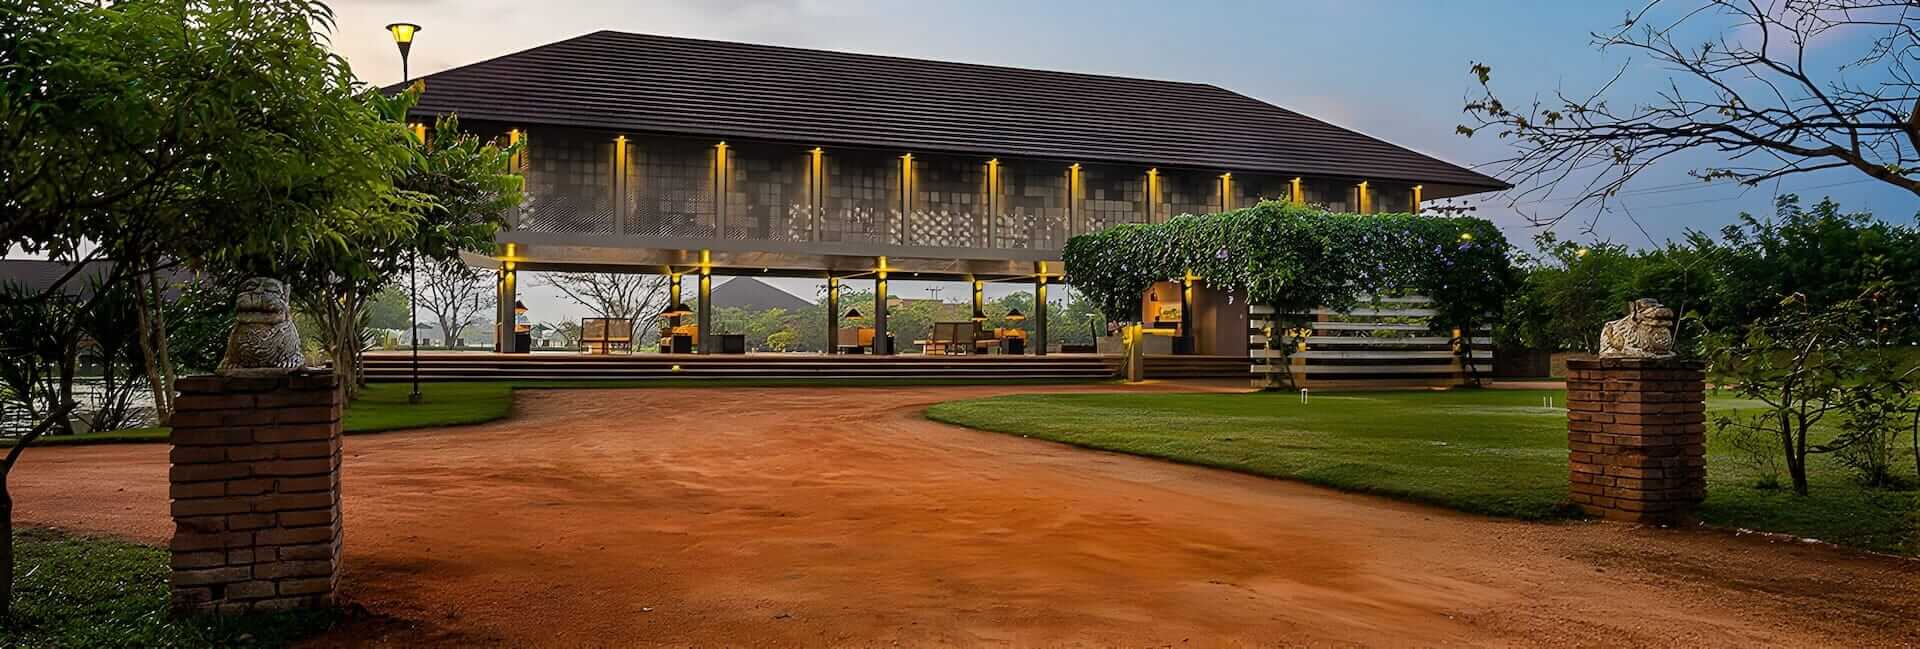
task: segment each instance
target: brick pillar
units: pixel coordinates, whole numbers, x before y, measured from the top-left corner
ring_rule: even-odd
[[[180,379],[171,439],[171,510],[177,528],[171,543],[171,592],[175,612],[231,614],[332,606],[342,551],[340,488],[342,406],[337,391],[337,379],[331,373],[298,371],[277,377],[197,376]]]
[[[1689,522],[1706,493],[1704,371],[1702,363],[1667,359],[1586,359],[1568,361],[1567,397],[1572,501],[1588,514],[1614,520],[1653,523]]]

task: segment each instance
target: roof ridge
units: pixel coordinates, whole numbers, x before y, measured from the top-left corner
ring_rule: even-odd
[[[601,29],[569,40],[601,34],[659,39],[787,51],[880,59],[918,64],[931,64],[1010,71],[1055,76],[1093,78],[1185,86],[1198,86],[1219,89],[1217,85],[1209,83],[1116,74],[1081,72],[1001,64],[983,63],[876,53],[730,40],[605,29]],[[567,41],[558,41],[550,44],[558,44]]]

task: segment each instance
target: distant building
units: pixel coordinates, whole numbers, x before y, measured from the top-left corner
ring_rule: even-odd
[[[497,270],[501,319],[511,319],[518,271],[697,274],[700,336],[714,333],[709,306],[730,303],[711,292],[713,276],[806,277],[828,282],[827,332],[838,331],[839,290],[853,282],[872,287],[876,303],[859,305],[886,355],[889,278],[970,283],[978,306],[984,282],[1029,282],[1039,303],[1062,277],[1062,250],[1070,237],[1124,224],[1165,222],[1178,215],[1216,213],[1275,199],[1359,213],[1416,211],[1422,201],[1507,189],[1499,179],[1212,85],[981,65],[601,31],[425,75],[425,93],[409,115],[418,121],[458,112],[463,127],[523,145],[512,165],[525,176],[528,204],[510,214],[492,255],[468,255],[469,263]],[[1204,297],[1186,303],[1187,351],[1227,355],[1248,354],[1245,301]],[[1047,350],[1046,310],[1033,313],[1034,354]]]
[[[753,311],[763,311],[777,308],[789,311],[797,311],[811,307],[814,303],[755,278],[747,277],[736,277],[712,289],[711,293],[714,307],[735,307]]]

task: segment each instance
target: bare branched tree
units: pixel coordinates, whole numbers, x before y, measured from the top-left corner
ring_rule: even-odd
[[[434,317],[449,346],[453,348],[468,327],[481,320],[481,316],[494,306],[495,298],[488,275],[456,258],[442,261],[424,260],[420,269],[419,306]]]
[[[1674,73],[1650,101],[1628,105],[1609,103],[1608,96],[1634,66],[1630,61],[1591,94],[1559,92],[1516,105],[1499,99],[1490,84],[1491,66],[1476,62],[1471,66],[1480,88],[1464,107],[1473,124],[1457,127],[1467,137],[1490,128],[1512,145],[1513,156],[1493,163],[1497,173],[1516,187],[1507,195],[1511,205],[1539,225],[1554,225],[1582,208],[1604,213],[1637,175],[1677,153],[1708,150],[1724,155],[1726,164],[1689,170],[1701,182],[1726,182],[1749,186],[1796,174],[1843,168],[1920,195],[1920,88],[1911,69],[1920,58],[1920,0],[1708,0],[1697,6],[1678,7],[1674,1],[1653,0],[1612,30],[1593,33],[1593,44],[1603,51],[1625,51],[1651,60]],[[1846,64],[1823,69],[1808,60],[1809,50],[1850,42]],[[1704,27],[1721,35],[1700,42],[1687,34]]]
[[[653,275],[610,273],[549,273],[544,276],[544,283],[557,289],[566,297],[600,317],[630,319],[634,321],[636,331],[650,331],[661,313],[667,306],[669,277],[662,275]]]

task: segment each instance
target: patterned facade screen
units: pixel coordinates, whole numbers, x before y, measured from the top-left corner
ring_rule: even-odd
[[[988,185],[986,163],[976,158],[916,157],[912,159],[914,177],[911,209],[907,214],[904,245],[967,248],[988,248],[986,240]]]
[[[1160,173],[1161,193],[1159,215],[1163,219],[1186,214],[1208,214],[1220,211],[1218,178],[1214,175],[1194,172],[1175,171]]]
[[[644,139],[630,142],[626,174],[629,200],[623,233],[630,235],[669,238],[718,238],[714,193],[715,147],[694,141],[667,139]]]
[[[1309,179],[1304,182],[1303,187],[1307,204],[1322,207],[1333,212],[1352,212],[1358,207],[1353,202],[1354,186],[1350,183]]]
[[[1233,189],[1236,196],[1233,207],[1238,208],[1251,207],[1264,200],[1286,201],[1291,199],[1291,178],[1286,177],[1252,174],[1235,174],[1233,178]]]
[[[809,194],[810,154],[805,148],[776,145],[744,144],[728,148],[725,190],[725,230],[727,239],[802,242],[812,240],[815,219]]]
[[[616,204],[612,160],[614,145],[610,140],[562,131],[535,130],[529,134],[526,174],[526,206],[519,218],[517,227],[525,231],[585,234],[614,234]]]
[[[1064,164],[1015,161],[997,165],[998,180],[993,208],[992,239],[991,247],[1005,249],[1055,249],[1063,247],[1070,229],[1069,188],[1069,169]]]
[[[1412,211],[1412,204],[1411,187],[1406,185],[1376,183],[1372,185],[1373,190],[1372,203],[1373,211],[1377,213],[1404,213]]]
[[[822,218],[816,240],[838,242],[865,242],[891,244],[899,242],[898,225],[901,219],[901,164],[898,156],[855,151],[829,152],[825,157],[826,187]]]
[[[1081,173],[1080,208],[1084,213],[1079,230],[1091,232],[1122,224],[1150,222],[1150,206],[1147,194],[1147,179],[1144,170],[1101,166],[1087,166]]]
[[[1293,177],[1181,170],[935,155],[910,156],[880,151],[832,150],[751,142],[732,144],[688,138],[627,137],[543,128],[524,135],[525,152],[516,162],[527,176],[527,200],[513,227],[526,232],[746,241],[866,243],[931,248],[1057,250],[1073,235],[1123,224],[1162,221],[1181,214],[1204,214],[1292,197]],[[1335,212],[1361,209],[1356,182],[1306,178],[1300,184],[1306,202]],[[1413,209],[1410,185],[1370,182],[1369,203],[1373,212],[1404,212]]]

